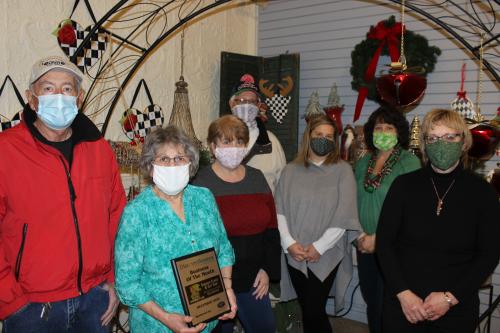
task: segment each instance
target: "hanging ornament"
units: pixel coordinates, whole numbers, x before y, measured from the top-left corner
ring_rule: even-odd
[[[23,114],[23,110],[25,103],[20,92],[12,79],[8,74],[4,80],[0,88],[0,95],[1,97],[7,82],[10,81],[12,87],[22,109],[19,111],[10,119],[6,116],[0,114],[0,132],[2,132],[17,125],[21,122]],[[1,108],[4,109],[6,108]]]
[[[176,88],[174,96],[172,111],[169,121],[169,125],[174,125],[183,130],[196,146],[202,150],[202,143],[196,136],[194,128],[192,123],[192,119],[189,105],[188,88],[187,90],[188,84],[184,79],[183,73],[184,63],[184,51],[185,29],[183,28],[181,35],[181,75],[179,79],[175,84]]]
[[[175,83],[176,89],[174,95],[174,99],[172,111],[169,121],[169,125],[174,125],[182,129],[198,148],[201,148],[202,144],[200,140],[196,136],[193,125],[189,105],[188,91],[187,88],[188,84],[184,81],[184,77],[182,75],[179,80]]]
[[[321,108],[319,100],[319,95],[317,91],[313,91],[310,96],[309,99],[308,103],[306,107],[306,111],[304,117],[307,123],[310,119],[315,116],[322,115],[323,113],[321,109]]]
[[[344,111],[344,105],[340,103],[340,99],[338,95],[337,87],[336,83],[333,83],[329,95],[327,104],[324,108],[325,112],[332,121],[336,122],[338,132],[341,134],[343,129],[341,113]]]
[[[291,100],[291,96],[289,96],[292,90],[294,85],[292,77],[288,74],[281,82],[276,84],[272,83],[267,86],[268,80],[263,79],[259,80],[259,88],[262,93],[266,96],[265,102],[268,106],[272,116],[274,117],[278,124],[282,124],[284,119],[287,114],[288,110],[288,105]]]
[[[490,123],[492,122],[485,121],[481,113],[481,109],[480,105],[482,89],[483,65],[483,51],[484,53],[483,40],[484,36],[482,34],[480,38],[479,59],[479,77],[477,98],[476,105],[476,112],[473,119],[466,119],[469,125],[469,129],[472,135],[473,143],[471,148],[467,154],[471,157],[480,160],[489,160],[493,155],[500,140],[500,128]]]
[[[460,89],[457,93],[457,97],[451,102],[451,109],[457,112],[464,118],[468,118],[473,119],[475,114],[474,105],[472,101],[468,98],[464,89],[465,73],[466,63],[463,63],[461,71],[461,85]]]
[[[420,121],[418,117],[416,115],[412,121],[410,129],[410,137],[409,148],[410,152],[419,157],[420,159],[421,155],[419,138],[420,136]]]
[[[130,108],[125,110],[120,121],[123,130],[127,137],[131,140],[131,144],[134,145],[138,143],[143,143],[146,136],[153,130],[158,127],[162,127],[164,120],[163,112],[160,106],[154,103],[154,102],[147,84],[145,80],[141,79],[138,84],[134,93]],[[142,111],[141,111],[134,107],[135,102],[141,89],[143,86],[150,104]]]
[[[72,11],[68,19],[62,21],[52,33],[57,39],[59,46],[69,59],[85,74],[96,64],[104,53],[108,45],[110,39],[106,30],[100,27],[92,34],[91,39],[85,43],[77,54],[78,49],[95,26],[91,25],[84,28],[77,22],[71,19],[72,17],[80,1],[81,0],[75,0]],[[89,2],[85,1],[86,6],[94,25],[98,23]]]
[[[278,124],[282,124],[284,119],[288,112],[288,106],[292,97],[288,95],[292,92],[294,85],[291,75],[287,75],[283,79],[281,75],[282,65],[281,66],[282,56],[279,56],[278,73],[278,83],[274,84],[274,83],[267,85],[268,80],[262,79],[259,80],[259,88],[262,94],[266,95],[265,103],[269,108],[271,114],[275,119]]]
[[[405,27],[404,23],[405,1],[401,1],[401,23],[400,56],[398,61],[391,63],[388,73],[381,76],[376,80],[376,86],[382,100],[403,112],[411,111],[408,107],[418,102],[422,97],[426,88],[427,81],[424,75],[426,70],[422,67],[417,67],[407,68],[406,59],[404,52],[404,33]]]

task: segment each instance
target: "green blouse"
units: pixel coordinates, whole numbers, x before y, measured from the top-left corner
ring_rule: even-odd
[[[357,186],[357,196],[359,219],[364,231],[368,234],[375,234],[381,209],[387,193],[392,183],[397,176],[419,169],[421,166],[420,160],[416,156],[405,150],[402,150],[399,161],[394,165],[391,173],[383,178],[380,186],[371,193],[365,190],[364,185],[364,181],[370,159],[373,154],[367,154],[356,163],[355,168],[355,175]]]
[[[217,254],[220,267],[232,266],[234,262],[234,254],[225,232],[214,197],[208,189],[189,185],[184,190],[183,199],[186,222],[182,222],[170,207],[168,203],[161,199],[153,192],[152,187],[148,187],[125,208],[121,220],[115,244],[115,258],[116,290],[121,301],[130,307],[130,321],[131,331],[135,333],[148,333],[171,332],[167,327],[141,310],[138,306],[152,300],[168,312],[183,313],[183,309],[172,270],[170,260],[185,255],[208,248],[214,247]],[[218,324],[216,320],[209,323],[203,332],[209,332]]]

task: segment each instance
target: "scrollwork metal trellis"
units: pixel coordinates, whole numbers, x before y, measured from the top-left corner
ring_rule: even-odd
[[[110,36],[118,42],[117,47],[110,51],[107,60],[102,59],[91,72],[93,80],[84,103],[84,109],[89,116],[96,116],[101,113],[106,113],[101,129],[104,136],[108,127],[111,116],[129,81],[144,62],[160,47],[167,43],[162,42],[192,20],[220,5],[234,0],[168,0],[121,0],[108,11],[93,27],[89,34],[80,46],[81,48],[101,27],[110,32]],[[497,25],[497,14],[500,10],[500,0],[477,1],[471,0],[460,3],[452,0],[416,0],[406,2],[408,14],[412,13],[432,22],[444,30],[475,57],[479,59],[479,38],[483,35],[485,51],[482,63],[492,79],[500,84],[500,58],[499,35]],[[401,0],[382,0],[373,3],[386,4],[390,3],[401,4]],[[241,3],[252,3],[252,0],[242,0]],[[106,85],[115,82],[110,88]]]

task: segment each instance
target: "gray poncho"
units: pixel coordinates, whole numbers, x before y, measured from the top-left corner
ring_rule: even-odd
[[[297,241],[305,246],[311,244],[320,238],[328,228],[341,228],[347,230],[342,238],[330,249],[325,252],[316,263],[295,261],[289,254],[285,254],[288,264],[307,275],[308,267],[322,282],[336,266],[340,263],[333,287],[330,294],[335,297],[335,309],[339,312],[343,307],[346,290],[352,276],[352,241],[356,239],[362,229],[359,223],[356,201],[356,185],[351,166],[342,160],[335,164],[318,166],[311,164],[306,168],[303,164],[291,163],[286,166],[281,175],[276,191],[275,198],[277,209],[277,213],[285,216],[291,236]],[[284,255],[282,260],[281,301],[287,301],[297,297],[289,277]]]

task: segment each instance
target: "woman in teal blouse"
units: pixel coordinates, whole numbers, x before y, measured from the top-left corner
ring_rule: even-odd
[[[142,171],[153,184],[142,191],[124,210],[115,244],[115,260],[116,290],[121,301],[130,307],[130,324],[132,332],[156,333],[161,332],[210,332],[217,324],[216,320],[206,324],[202,324],[189,328],[190,317],[184,315],[182,305],[171,266],[170,260],[182,256],[208,248],[215,248],[227,293],[231,304],[231,312],[218,319],[234,318],[236,307],[235,297],[231,287],[232,266],[234,262],[234,254],[220,217],[214,197],[208,189],[186,184],[197,170],[199,155],[197,148],[192,144],[187,136],[174,126],[152,132],[147,138],[143,148],[140,162]]]
[[[364,231],[357,241],[358,249],[357,253],[359,278],[361,291],[367,305],[367,314],[369,326],[371,333],[381,333],[381,325],[383,294],[383,282],[379,266],[374,252],[376,235],[375,234],[382,205],[389,188],[396,177],[400,175],[417,169],[421,167],[419,159],[406,150],[409,143],[409,125],[406,119],[400,112],[385,107],[381,107],[372,113],[364,127],[365,141],[371,152],[357,162],[355,168],[355,176],[357,184],[357,194],[359,218]]]

